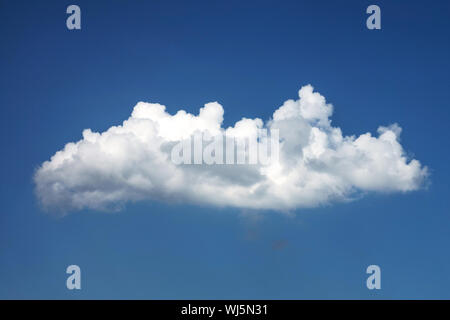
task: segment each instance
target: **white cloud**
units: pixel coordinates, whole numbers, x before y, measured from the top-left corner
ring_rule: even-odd
[[[224,110],[218,102],[209,103],[200,109],[199,115],[193,115],[181,110],[174,115],[167,114],[164,105],[140,102],[135,106],[131,116],[119,126],[113,126],[101,134],[84,129],[82,140],[68,144],[40,166],[35,175],[36,193],[42,205],[50,210],[67,211],[87,208],[100,210],[120,208],[129,201],[154,200],[175,201],[244,208],[285,209],[312,207],[327,203],[349,199],[358,192],[403,192],[416,190],[421,187],[427,175],[427,168],[422,166],[419,161],[408,159],[399,141],[401,129],[397,124],[378,128],[378,137],[367,133],[358,136],[343,136],[340,128],[331,126],[332,105],[326,103],[325,98],[308,85],[301,88],[298,100],[288,100],[274,112],[272,119],[264,124],[261,119],[243,119],[230,128],[222,128]],[[268,165],[175,165],[170,158],[171,146],[199,131],[215,135],[226,133],[236,136],[252,135],[258,128],[278,129],[280,136],[280,149],[279,162]]]

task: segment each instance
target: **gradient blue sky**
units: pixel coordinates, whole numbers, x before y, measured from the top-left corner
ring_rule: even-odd
[[[0,84],[1,128],[0,298],[135,298],[139,299],[194,298],[214,299],[391,298],[450,298],[450,242],[448,121],[449,117],[450,1],[238,1],[36,1],[0,0]],[[101,131],[126,119],[137,101],[160,102],[172,113],[181,108],[194,113],[206,102],[218,100],[225,107],[225,126],[230,125],[244,116],[268,119],[276,108],[288,98],[296,98],[298,89],[309,82],[334,105],[333,125],[341,127],[346,135],[375,132],[378,126],[397,122],[403,127],[402,146],[431,170],[429,189],[406,194],[370,195],[360,200],[313,209],[293,211],[291,216],[273,211],[251,211],[159,203],[130,204],[120,213],[77,212],[62,218],[51,216],[41,210],[35,199],[32,180],[34,170],[68,142],[80,140],[83,128]],[[365,28],[365,10],[370,3],[380,5],[382,13],[382,30],[370,31]],[[382,290],[370,292],[365,285],[365,268],[371,264],[381,265]],[[82,13],[82,31],[69,31],[66,27],[66,7],[71,4],[80,5]],[[66,266],[76,264],[82,268],[82,291],[66,290]]]

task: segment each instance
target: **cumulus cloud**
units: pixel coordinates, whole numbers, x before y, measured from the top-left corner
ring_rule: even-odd
[[[125,203],[147,200],[158,200],[243,208],[284,210],[317,206],[337,201],[352,199],[355,195],[370,192],[405,192],[419,189],[427,176],[427,169],[417,160],[408,158],[400,143],[401,128],[396,124],[379,127],[376,137],[368,132],[358,136],[344,136],[341,129],[330,124],[333,108],[310,84],[299,89],[299,100],[287,100],[273,114],[272,118],[265,123],[260,119],[242,119],[229,128],[222,127],[224,108],[218,102],[206,103],[197,116],[181,110],[174,115],[168,114],[162,104],[139,102],[134,108],[131,115],[122,125],[114,126],[100,133],[87,129],[83,130],[81,141],[68,143],[35,171],[34,179],[37,197],[43,206],[52,211],[68,211],[85,209],[106,210],[122,208]],[[171,151],[174,145],[200,132],[214,136],[225,134],[241,137],[257,134],[263,128],[279,130],[279,161],[268,164],[224,165],[177,165],[171,159]]]

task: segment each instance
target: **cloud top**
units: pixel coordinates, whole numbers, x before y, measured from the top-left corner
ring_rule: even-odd
[[[36,194],[41,204],[49,210],[65,212],[86,209],[102,210],[119,209],[128,202],[151,200],[173,201],[243,208],[282,210],[309,207],[350,199],[356,194],[368,192],[405,192],[419,189],[427,176],[427,168],[414,159],[408,159],[399,141],[401,129],[397,124],[379,127],[376,137],[368,132],[359,136],[343,136],[341,129],[330,125],[333,108],[310,84],[301,88],[298,100],[287,100],[273,114],[272,118],[265,123],[260,119],[244,118],[228,128],[222,128],[224,109],[218,102],[206,103],[197,116],[180,110],[174,115],[168,114],[162,104],[140,102],[135,106],[131,115],[122,125],[114,126],[100,133],[85,129],[81,140],[69,143],[38,168],[34,176]],[[213,136],[227,134],[239,139],[259,134],[260,129],[279,129],[279,161],[266,165],[178,165],[171,161],[171,150],[174,144],[187,139],[200,132]]]

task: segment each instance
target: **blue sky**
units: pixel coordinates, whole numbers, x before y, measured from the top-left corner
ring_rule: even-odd
[[[450,298],[449,213],[448,129],[445,124],[449,119],[449,23],[450,4],[445,1],[370,1],[194,1],[47,1],[43,2],[2,0],[0,4],[0,98],[2,129],[0,243],[0,298],[40,298],[233,299],[348,299]],[[294,210],[288,215],[272,210],[259,211],[151,201],[128,204],[122,211],[112,213],[84,210],[59,217],[47,213],[39,206],[34,193],[33,174],[38,167],[68,142],[81,139],[81,131],[87,127],[100,132],[127,119],[137,101],[161,102],[171,114],[182,108],[194,114],[205,102],[218,101],[225,107],[225,126],[231,125],[243,117],[268,119],[287,98],[295,98],[299,87],[310,83],[334,105],[333,125],[341,127],[346,135],[359,135],[396,122],[403,128],[401,144],[408,153],[430,169],[429,187],[411,193],[371,194],[351,203],[336,203],[316,208]],[[65,268],[71,264],[80,265],[82,272],[82,291],[67,291]],[[71,4],[79,4],[82,14],[82,30],[69,32],[66,27],[66,7]],[[366,9],[369,4],[379,4],[382,14],[382,29],[370,31],[365,27]],[[382,289],[370,291],[365,286],[366,266],[378,264],[382,271]]]

